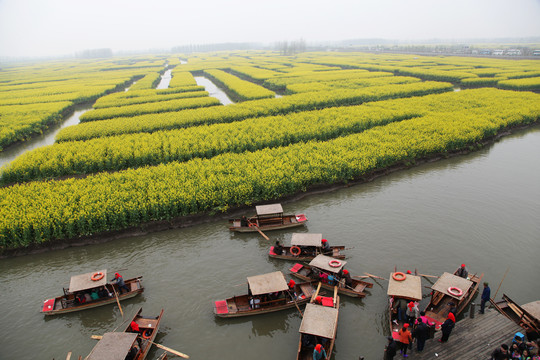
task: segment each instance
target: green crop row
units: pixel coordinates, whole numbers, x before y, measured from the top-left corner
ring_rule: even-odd
[[[80,121],[84,122],[125,117],[132,117],[145,114],[154,114],[168,112],[175,112],[181,110],[220,105],[220,101],[213,97],[199,97],[195,98],[187,98],[147,103],[132,105],[127,105],[119,107],[113,107],[101,108],[86,112],[80,117]]]
[[[511,126],[537,121],[540,115],[539,95],[531,93],[508,94],[504,91],[494,89],[491,105],[474,111],[462,110],[452,111],[458,106],[443,108],[447,100],[455,95],[465,103],[474,102],[475,90],[432,97],[433,103],[424,102],[428,109],[440,109],[437,113],[372,128],[363,132],[321,142],[315,141],[239,154],[228,153],[209,159],[196,159],[183,163],[173,163],[112,173],[103,173],[82,179],[42,182],[32,182],[0,189],[0,245],[4,249],[18,248],[60,239],[72,238],[135,226],[148,221],[173,219],[178,216],[224,210],[231,206],[243,206],[278,198],[307,190],[310,186],[350,181],[377,170],[430,155],[466,148]]]
[[[140,104],[164,101],[187,98],[208,97],[209,93],[206,91],[189,91],[191,92],[162,93],[155,95],[130,97],[126,98],[116,97],[111,97],[107,96],[99,98],[93,105],[94,109],[98,109],[112,107],[118,107],[122,106]]]
[[[222,70],[212,69],[210,70],[205,70],[204,73],[219,86],[224,88],[229,96],[235,101],[243,101],[275,97],[275,93],[261,86],[245,80],[243,80]]]
[[[86,140],[92,138],[142,132],[149,132],[186,127],[203,124],[237,121],[252,117],[268,116],[347,105],[354,105],[372,101],[376,101],[394,98],[424,95],[449,91],[453,89],[452,84],[436,82],[421,82],[411,84],[389,85],[352,90],[344,89],[325,92],[319,92],[296,94],[279,98],[258,100],[225,106],[206,108],[139,116],[130,118],[120,118],[104,121],[98,121],[65,128],[58,133],[56,140],[61,141]]]
[[[498,86],[503,89],[515,90],[522,91],[540,91],[540,77],[533,77],[529,78],[520,78],[507,80],[499,81]]]
[[[161,79],[161,74],[158,72],[153,72],[146,75],[141,79],[134,83],[130,88],[130,90],[135,90],[150,89],[155,88]]]
[[[287,93],[297,93],[317,91],[330,91],[336,89],[357,89],[366,87],[379,86],[390,84],[403,84],[420,82],[421,80],[415,77],[393,76],[385,76],[381,77],[361,78],[346,80],[319,82],[300,83],[287,85]]]

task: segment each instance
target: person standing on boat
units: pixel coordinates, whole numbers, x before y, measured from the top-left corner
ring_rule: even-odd
[[[127,293],[128,292],[130,291],[128,287],[126,285],[124,281],[122,276],[117,272],[116,274],[115,272],[115,279],[114,277],[111,281],[111,283],[116,282],[117,286],[118,284],[119,291],[122,295],[123,291],[121,290],[125,289]]]
[[[404,357],[408,357],[407,352],[408,347],[409,345],[412,341],[412,336],[409,330],[408,331],[409,324],[405,323],[402,328],[398,333],[400,340],[401,347],[400,352]]]
[[[279,240],[276,241],[276,242],[273,250],[276,255],[281,255],[283,252],[283,246],[281,245]]]
[[[439,338],[439,342],[447,342],[450,335],[455,325],[455,317],[454,315],[451,311],[448,315],[448,317],[445,321],[441,326],[442,336],[440,340]]]
[[[317,344],[315,347],[313,354],[313,360],[319,360],[326,359],[327,357],[327,355],[324,348],[323,348],[321,344]]]
[[[407,318],[407,322],[412,326],[412,324],[414,324],[416,318],[419,318],[419,311],[417,306],[418,305],[411,301],[407,306],[406,314]]]
[[[484,287],[481,297],[481,305],[479,313],[482,314],[484,314],[485,307],[485,303],[490,300],[490,289],[488,285],[488,282],[485,282],[483,283]]]
[[[245,215],[243,215],[240,222],[241,223],[241,227],[248,227],[248,221]]]
[[[397,344],[391,335],[387,337],[388,342],[387,346],[385,348],[385,355],[384,359],[387,360],[393,360],[395,355],[396,355],[397,349]]]
[[[458,276],[466,279],[468,275],[468,270],[465,264],[461,264],[461,266],[458,270],[456,274]]]

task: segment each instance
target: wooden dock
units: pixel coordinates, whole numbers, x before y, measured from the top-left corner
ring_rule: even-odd
[[[472,319],[468,317],[462,320],[457,322],[449,338],[448,342],[444,343],[440,343],[441,332],[437,331],[434,339],[427,340],[424,349],[421,353],[416,352],[416,342],[413,346],[413,351],[409,350],[409,359],[420,360],[428,359],[433,360],[452,360],[489,359],[491,353],[503,343],[510,344],[515,333],[524,331],[518,325],[504,316],[494,309],[486,309],[485,314],[476,314]],[[398,353],[394,359],[403,358]]]

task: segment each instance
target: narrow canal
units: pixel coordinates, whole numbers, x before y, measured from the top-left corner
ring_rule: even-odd
[[[224,218],[200,225],[98,244],[0,260],[0,300],[5,328],[0,341],[0,359],[64,359],[68,351],[85,357],[96,343],[89,336],[113,330],[124,321],[116,305],[51,318],[40,315],[39,310],[43,300],[60,294],[69,283],[70,276],[105,268],[112,274],[118,269],[126,277],[142,275],[146,289],[142,296],[121,303],[126,320],[141,306],[145,315],[157,315],[162,307],[165,311],[157,342],[190,355],[192,359],[260,359],[293,358],[297,348],[301,318],[296,309],[279,313],[229,320],[215,318],[212,311],[213,301],[246,293],[245,277],[280,270],[286,273],[294,263],[267,258],[269,243],[258,234],[231,234]],[[540,209],[540,125],[513,134],[475,153],[423,165],[383,177],[368,183],[326,193],[309,195],[297,201],[283,204],[287,213],[305,213],[309,220],[304,232],[322,233],[332,244],[342,244],[353,249],[347,251],[347,267],[355,276],[367,272],[385,277],[396,267],[401,270],[418,268],[420,273],[438,275],[465,262],[472,273],[484,273],[494,294],[507,269],[508,273],[497,296],[505,293],[521,304],[539,299],[538,275],[539,271]],[[386,298],[387,282],[378,279],[365,299],[342,298],[334,359],[380,359],[387,335]],[[290,241],[292,231],[267,232],[272,240]],[[148,359],[156,359],[162,351],[153,349]],[[424,306],[430,289],[425,288]]]
[[[200,76],[195,76],[195,78],[197,85],[205,87],[205,90],[209,92],[209,96],[217,98],[224,105],[228,105],[234,103],[225,93],[210,80],[208,78]]]

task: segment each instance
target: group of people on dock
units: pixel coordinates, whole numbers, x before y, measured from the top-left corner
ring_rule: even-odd
[[[540,360],[540,356],[539,351],[540,340],[538,339],[533,340],[529,341],[525,341],[524,335],[518,332],[515,335],[510,346],[506,344],[502,344],[496,349],[492,352],[491,356],[491,360]]]

